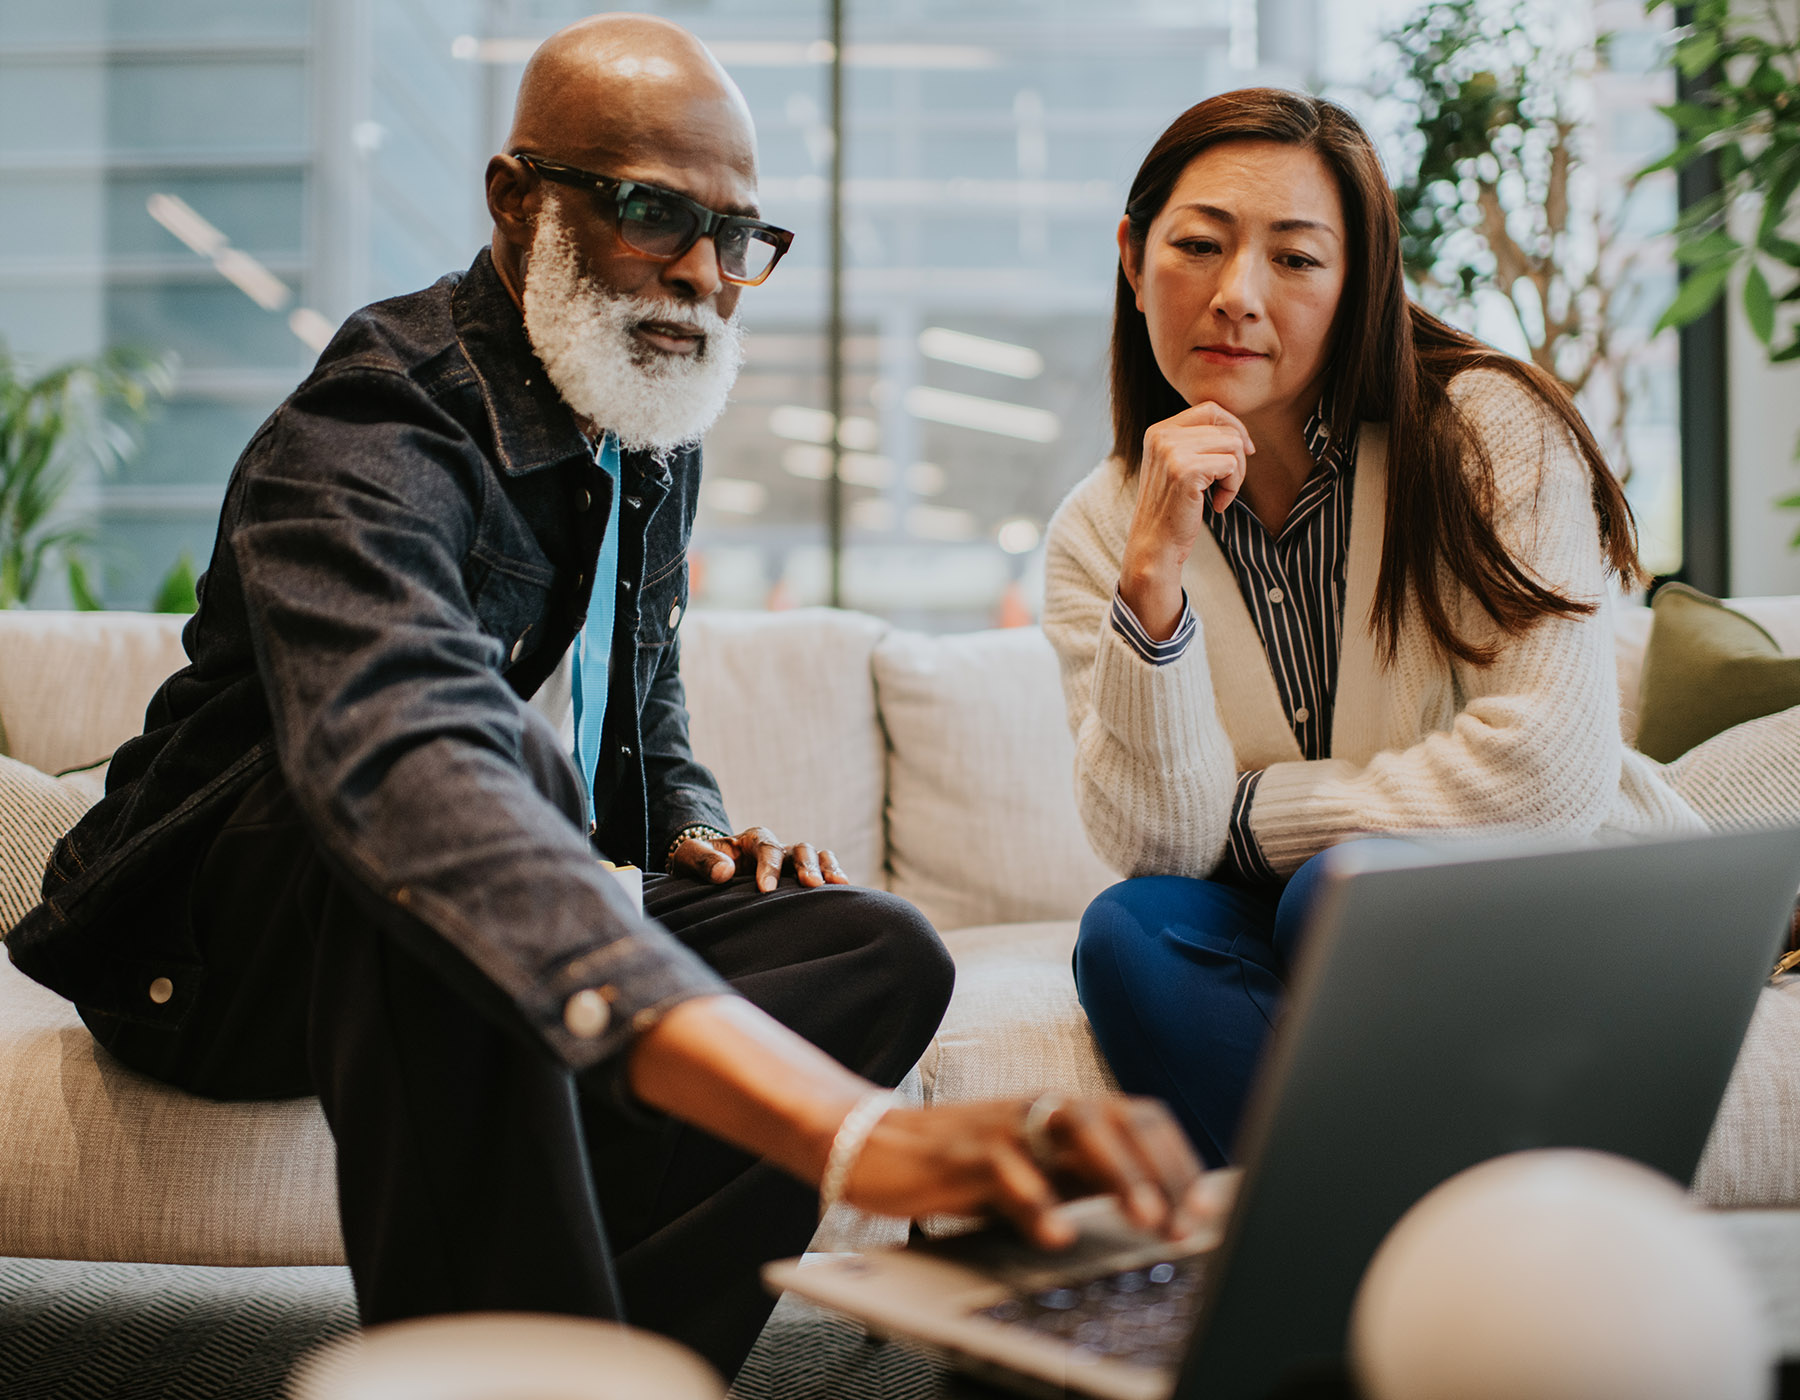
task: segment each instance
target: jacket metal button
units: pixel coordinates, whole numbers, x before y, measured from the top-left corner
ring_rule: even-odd
[[[610,1023],[611,1009],[598,991],[590,988],[575,993],[565,1004],[563,1020],[570,1034],[582,1039],[594,1039],[601,1035]]]
[[[642,504],[642,498],[632,495],[628,495],[623,498],[625,505],[634,510],[640,508]]]
[[[630,745],[620,745],[620,753],[621,757],[628,759],[632,757],[633,751]]]
[[[631,580],[622,578],[619,582],[619,587],[621,591],[629,593],[632,589],[632,584]]]
[[[678,626],[682,615],[682,609],[680,604],[676,603],[671,609],[668,622],[668,626],[671,631],[675,630]]]
[[[150,983],[148,990],[149,999],[156,1005],[164,1005],[172,999],[173,993],[173,984],[169,978],[159,976]]]
[[[583,513],[589,510],[592,504],[592,492],[584,486],[576,490],[575,503],[577,511]]]
[[[510,660],[516,663],[522,655],[525,643],[525,636],[522,634],[515,642],[510,650]]]

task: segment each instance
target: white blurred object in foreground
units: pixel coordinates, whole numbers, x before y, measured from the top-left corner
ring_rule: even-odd
[[[673,1341],[613,1323],[536,1314],[463,1314],[381,1325],[315,1355],[304,1364],[293,1393],[296,1400],[723,1400],[724,1386],[703,1360]]]
[[[1772,1394],[1774,1354],[1757,1302],[1739,1267],[1673,1182],[1645,1166],[1595,1151],[1541,1150],[1501,1157],[1469,1169],[1427,1194],[1398,1222],[1377,1251],[1361,1284],[1350,1324],[1350,1349],[1359,1380],[1369,1400],[1761,1400]]]

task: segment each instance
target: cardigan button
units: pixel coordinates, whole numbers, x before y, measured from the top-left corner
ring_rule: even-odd
[[[1306,723],[1311,717],[1311,712],[1307,707],[1301,706],[1294,711],[1293,718],[1296,723]]]
[[[1267,596],[1268,602],[1274,605],[1281,605],[1285,600],[1285,591],[1277,585],[1268,589]]]
[[[149,999],[156,1005],[164,1005],[172,999],[173,993],[173,983],[168,977],[159,976],[150,983],[148,990]]]

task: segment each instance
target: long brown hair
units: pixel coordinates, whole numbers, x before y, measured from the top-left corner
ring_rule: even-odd
[[[1342,442],[1363,420],[1388,424],[1387,493],[1384,545],[1371,621],[1384,651],[1392,659],[1408,602],[1415,603],[1432,637],[1445,651],[1478,665],[1493,661],[1499,649],[1458,636],[1445,577],[1462,586],[1506,634],[1519,635],[1546,615],[1587,615],[1594,606],[1547,588],[1510,556],[1494,528],[1493,462],[1448,397],[1448,382],[1463,370],[1480,367],[1502,371],[1536,394],[1571,433],[1591,472],[1591,491],[1607,567],[1631,584],[1641,581],[1632,514],[1616,478],[1567,392],[1554,378],[1455,329],[1409,301],[1403,280],[1397,207],[1374,147],[1352,114],[1332,102],[1278,89],[1246,89],[1217,95],[1185,111],[1153,145],[1132,184],[1126,208],[1130,237],[1140,249],[1183,172],[1201,151],[1228,140],[1263,140],[1304,147],[1319,155],[1337,180],[1348,229],[1348,267],[1328,361],[1326,398],[1332,407],[1331,431]],[[1146,429],[1189,406],[1156,365],[1144,316],[1122,266],[1118,274],[1111,355],[1114,450],[1129,476],[1140,470]]]

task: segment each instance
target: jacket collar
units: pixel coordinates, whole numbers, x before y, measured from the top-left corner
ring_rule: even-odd
[[[452,293],[452,317],[458,340],[478,384],[492,424],[500,468],[507,476],[520,476],[589,452],[572,414],[548,378],[526,335],[522,315],[501,281],[488,250],[483,247]]]

